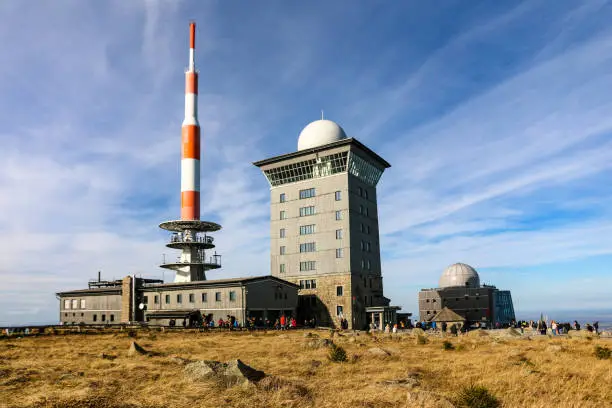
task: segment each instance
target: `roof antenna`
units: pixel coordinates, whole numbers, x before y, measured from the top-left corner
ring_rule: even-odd
[[[324,120],[324,110],[321,110],[321,120]]]

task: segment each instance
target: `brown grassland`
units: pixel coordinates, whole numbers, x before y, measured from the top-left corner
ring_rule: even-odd
[[[437,406],[418,403],[414,396],[440,395],[459,407],[458,393],[463,387],[476,384],[485,387],[506,407],[612,407],[612,360],[595,358],[594,346],[612,346],[610,339],[561,338],[535,337],[531,340],[470,335],[446,338],[428,337],[426,345],[410,335],[335,335],[332,341],[346,350],[348,362],[340,363],[329,361],[327,347],[315,349],[307,347],[306,331],[280,332],[151,332],[139,331],[133,339],[124,331],[104,334],[57,335],[0,339],[0,407],[351,407]],[[185,375],[183,365],[175,357],[227,361],[236,358],[280,380],[265,387],[251,384],[228,387],[211,380],[192,380]],[[128,357],[127,352],[132,340],[155,354]],[[373,347],[379,347],[391,352],[390,356],[375,356],[367,351]],[[418,380],[410,384],[392,382],[408,377]],[[330,338],[329,331],[311,331],[324,338]],[[448,350],[443,348],[443,340],[449,340],[455,348]]]

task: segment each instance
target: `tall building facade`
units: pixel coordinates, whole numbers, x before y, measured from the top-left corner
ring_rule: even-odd
[[[390,164],[356,139],[347,137],[343,129],[334,122],[322,119],[311,123],[300,133],[297,152],[274,157],[254,163],[262,170],[270,185],[271,213],[271,275],[299,285],[299,319],[308,320],[313,318],[321,325],[337,326],[345,318],[350,327],[361,329],[369,324],[368,311],[385,312],[385,320],[391,320],[396,307],[389,310],[389,299],[383,297],[376,186],[384,171]]]

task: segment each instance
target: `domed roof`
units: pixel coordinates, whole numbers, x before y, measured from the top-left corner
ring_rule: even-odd
[[[461,263],[456,263],[446,268],[439,281],[439,287],[441,288],[462,286],[463,287],[470,287],[475,288],[480,287],[480,280],[477,271],[469,265]]]
[[[298,151],[324,145],[347,138],[346,134],[342,128],[336,123],[326,119],[321,119],[310,123],[300,132],[298,140]]]

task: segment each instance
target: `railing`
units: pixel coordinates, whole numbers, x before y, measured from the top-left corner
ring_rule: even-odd
[[[193,242],[200,243],[213,244],[214,238],[206,235],[202,236],[186,236],[186,237],[179,233],[171,234],[170,241],[172,243],[195,243]]]
[[[185,260],[178,257],[175,262],[171,262],[169,263],[182,264],[193,264],[191,263],[200,264],[204,264],[213,265],[221,267],[221,255],[216,254],[209,257],[207,262],[206,257],[200,256],[195,256],[190,259],[192,260]]]

